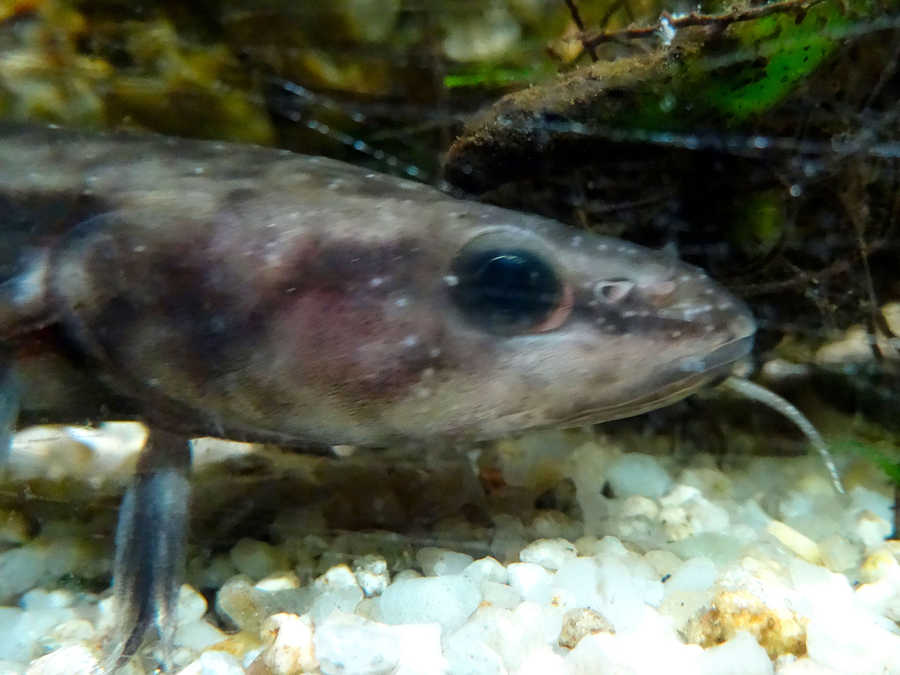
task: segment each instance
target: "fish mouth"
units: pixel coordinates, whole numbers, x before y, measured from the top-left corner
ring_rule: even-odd
[[[558,420],[554,424],[565,427],[600,423],[633,416],[670,405],[694,393],[703,387],[719,380],[730,373],[735,365],[749,354],[753,347],[754,335],[750,334],[730,341],[701,356],[682,357],[662,366],[657,386],[650,393],[638,396],[616,404],[583,410],[572,416]]]

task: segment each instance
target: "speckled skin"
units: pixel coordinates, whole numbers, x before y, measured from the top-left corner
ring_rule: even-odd
[[[695,390],[749,351],[755,324],[744,306],[700,271],[653,250],[573,230],[547,219],[451,198],[432,188],[328,160],[264,148],[151,137],[79,135],[62,129],[0,127],[0,226],[11,246],[0,257],[0,337],[25,364],[33,337],[53,331],[53,344],[64,344],[66,357],[97,373],[117,396],[99,407],[110,415],[138,413],[154,425],[186,433],[303,443],[384,445],[392,442],[491,438],[532,427],[605,421],[662,406]],[[570,289],[574,308],[557,330],[502,338],[470,323],[451,302],[449,269],[463,245],[486,233],[543,254]],[[26,408],[37,405],[44,417],[70,417],[51,397],[29,404],[28,381],[35,369],[19,365]]]

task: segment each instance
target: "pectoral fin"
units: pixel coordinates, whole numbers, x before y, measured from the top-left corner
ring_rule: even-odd
[[[8,459],[19,406],[18,387],[12,369],[12,359],[1,346],[0,348],[0,472],[5,466]]]
[[[153,430],[139,460],[136,475],[122,502],[116,536],[116,551],[114,565],[114,591],[118,626],[109,660],[112,669],[120,667],[139,649],[149,628],[155,627],[162,644],[164,670],[169,670],[176,622],[174,614],[184,563],[190,492],[189,478],[190,450],[187,438]]]

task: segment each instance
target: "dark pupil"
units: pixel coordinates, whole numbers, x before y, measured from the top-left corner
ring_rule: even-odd
[[[454,300],[467,317],[485,329],[506,334],[525,331],[541,323],[557,306],[561,293],[560,284],[552,268],[532,252],[521,250],[484,250],[470,253],[463,252],[457,259],[452,271],[459,281],[453,289]]]

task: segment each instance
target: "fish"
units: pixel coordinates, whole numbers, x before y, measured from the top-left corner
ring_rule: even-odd
[[[435,188],[331,160],[271,148],[135,134],[90,134],[55,127],[0,124],[0,443],[8,444],[13,428],[32,423],[140,419],[151,430],[119,512],[112,579],[120,627],[109,656],[113,668],[128,662],[152,628],[170,646],[190,507],[190,438],[201,436],[272,443],[313,452],[336,445],[380,447],[404,443],[425,452],[435,443],[463,444],[545,427],[571,427],[628,417],[672,403],[724,378],[752,351],[756,322],[747,306],[701,270],[661,251],[575,229],[549,219],[453,197]]]

